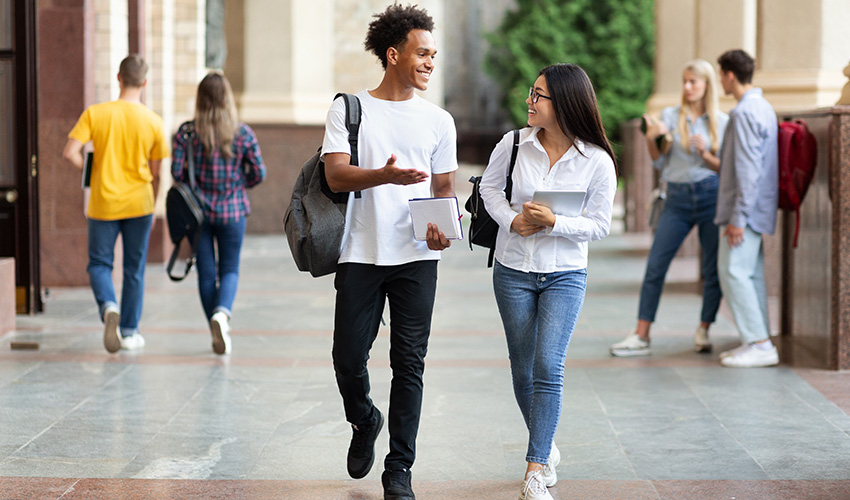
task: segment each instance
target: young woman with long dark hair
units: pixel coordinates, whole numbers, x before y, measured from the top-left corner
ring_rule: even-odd
[[[525,479],[519,498],[523,500],[553,499],[546,486],[553,486],[557,480],[555,468],[561,456],[553,442],[561,411],[565,357],[585,296],[588,242],[606,237],[609,233],[617,181],[615,156],[605,134],[592,84],[583,69],[573,64],[556,64],[543,69],[529,91],[528,104],[528,127],[521,130],[515,168],[512,175],[512,195],[508,201],[504,191],[513,142],[513,132],[506,134],[492,153],[481,183],[481,194],[487,210],[500,227],[496,245],[493,281],[496,299],[506,334],[515,396],[529,432]],[[556,215],[549,207],[531,201],[536,190],[566,190],[587,191],[582,212],[579,216]]]

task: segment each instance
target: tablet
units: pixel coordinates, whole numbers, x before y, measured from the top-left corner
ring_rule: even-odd
[[[556,215],[560,215],[573,217],[580,216],[583,210],[586,195],[586,191],[554,190],[538,190],[533,194],[532,202],[544,205],[551,209]]]

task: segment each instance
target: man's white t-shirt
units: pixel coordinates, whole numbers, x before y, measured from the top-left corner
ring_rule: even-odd
[[[400,168],[412,168],[429,173],[429,178],[423,182],[406,186],[391,184],[381,185],[361,191],[361,198],[355,198],[354,193],[350,194],[339,263],[358,263],[378,265],[398,265],[421,260],[440,260],[440,252],[429,250],[425,241],[415,241],[408,201],[409,199],[431,197],[431,175],[453,172],[458,168],[456,150],[456,131],[453,119],[447,111],[417,96],[405,101],[389,101],[374,98],[365,90],[355,95],[360,99],[362,112],[358,143],[359,168],[381,169],[393,153],[397,156],[396,165]],[[340,153],[351,154],[345,122],[345,104],[343,99],[336,99],[328,112],[322,149],[323,153]]]

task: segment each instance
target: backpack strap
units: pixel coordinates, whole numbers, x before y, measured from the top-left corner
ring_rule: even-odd
[[[186,259],[184,271],[182,275],[177,275],[173,274],[173,269],[180,251],[180,245],[175,245],[166,268],[167,274],[172,281],[177,282],[182,280],[187,277],[191,269],[196,262],[197,248],[199,244],[201,232],[200,226],[196,231],[192,242],[191,243],[191,255]]]
[[[359,166],[358,141],[359,128],[361,120],[361,108],[359,99],[354,95],[346,93],[337,93],[334,99],[343,97],[346,111],[346,126],[349,133],[348,140],[351,150],[351,165]],[[361,198],[361,191],[355,191],[355,198]]]
[[[506,184],[505,191],[508,202],[511,202],[512,190],[512,175],[516,162],[517,157],[520,133],[519,129],[515,129],[513,132],[513,144],[508,173],[506,179]],[[488,268],[493,266],[495,250],[495,244],[490,250],[488,258]]]
[[[184,124],[184,130],[183,135],[185,147],[185,161],[188,177],[188,183],[193,195],[197,198],[202,209],[208,208],[208,205],[204,198],[198,195],[195,167],[194,148],[193,143],[195,136],[195,129],[193,120]]]
[[[512,192],[512,175],[516,162],[517,157],[520,133],[518,129],[513,130],[513,144],[508,174],[507,175],[505,191],[507,199],[510,203]]]
[[[196,183],[194,163],[195,164],[193,143],[195,135],[194,124],[190,124],[186,129],[184,136],[185,141],[186,161],[190,188],[194,192],[196,192]]]

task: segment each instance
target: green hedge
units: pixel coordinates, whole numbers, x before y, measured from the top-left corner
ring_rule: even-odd
[[[491,48],[486,57],[486,69],[504,92],[503,104],[518,127],[526,124],[528,90],[543,67],[556,63],[572,63],[580,65],[587,73],[594,84],[603,121],[610,139],[619,143],[619,123],[642,115],[653,85],[654,33],[654,0],[517,0],[517,9],[506,13],[501,25],[496,31],[487,35]]]

